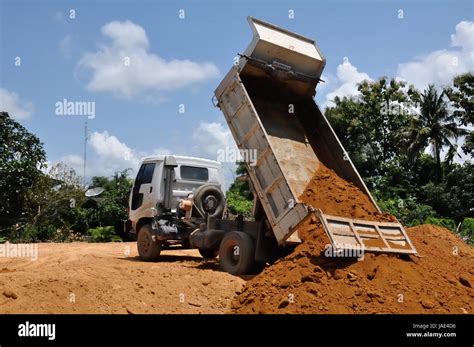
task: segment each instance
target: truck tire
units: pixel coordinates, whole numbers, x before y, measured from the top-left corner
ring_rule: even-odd
[[[217,256],[219,252],[218,250],[208,249],[199,249],[199,252],[203,258],[208,259],[215,259]]]
[[[212,213],[209,213],[209,216],[212,218],[220,219],[223,214],[225,206],[225,198],[223,193],[218,187],[214,185],[206,184],[196,189],[193,196],[193,202],[200,211],[205,213],[204,202],[207,197],[213,196],[217,201],[217,205],[215,209]]]
[[[190,249],[192,248],[190,243],[189,239],[186,239],[182,240],[182,241],[181,245],[183,249]]]
[[[152,236],[152,230],[151,225],[145,224],[140,228],[137,239],[137,247],[140,258],[145,261],[154,261],[158,259],[160,255],[162,246],[161,242],[157,242],[153,241]]]
[[[234,231],[226,233],[220,245],[219,252],[219,256],[220,268],[224,271],[234,275],[242,275],[251,273],[254,265],[255,248],[253,240],[248,234],[241,232]]]

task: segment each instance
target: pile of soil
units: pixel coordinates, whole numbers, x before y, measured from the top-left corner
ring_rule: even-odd
[[[319,220],[314,217],[304,222],[298,231],[303,241],[288,257],[280,259],[246,284],[241,293],[234,298],[231,306],[233,313],[474,313],[474,250],[446,229],[430,225],[422,225],[407,229],[408,235],[418,251],[418,256],[366,253],[363,259],[325,257],[324,250],[329,241]],[[395,216],[379,213],[367,195],[352,184],[342,179],[333,171],[321,164],[305,191],[300,198],[304,202],[329,214],[353,218],[380,221],[396,221]]]
[[[304,192],[299,198],[301,201],[315,208],[319,208],[326,214],[358,219],[386,222],[396,221],[395,217],[388,214],[380,213],[367,195],[354,185],[338,176],[334,171],[319,163],[318,168],[312,179],[309,183]],[[301,230],[303,238],[307,230],[303,229]]]

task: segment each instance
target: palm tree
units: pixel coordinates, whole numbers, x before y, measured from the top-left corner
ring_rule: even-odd
[[[402,130],[400,134],[403,141],[406,153],[409,159],[413,162],[418,156],[420,152],[430,146],[437,165],[437,179],[440,180],[442,176],[441,159],[441,151],[445,146],[448,154],[446,160],[451,161],[456,153],[458,156],[456,141],[459,136],[465,135],[466,131],[458,126],[457,120],[454,114],[448,111],[448,107],[444,97],[444,92],[439,94],[433,85],[429,85],[427,89],[416,98],[419,102],[419,114],[412,116],[408,126]]]

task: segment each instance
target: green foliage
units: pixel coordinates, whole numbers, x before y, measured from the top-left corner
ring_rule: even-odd
[[[364,81],[359,84],[358,89],[361,94],[360,100],[362,109],[361,120],[368,136],[368,145],[372,148],[372,153],[377,163],[390,159],[399,153],[398,141],[396,137],[398,130],[408,124],[411,102],[409,94],[405,91],[406,83],[383,77],[376,81]]]
[[[254,198],[250,188],[249,182],[246,169],[245,164],[241,162],[237,162],[236,174],[238,175],[235,180],[231,185],[228,190],[226,194],[226,201],[227,207],[231,213],[237,215],[241,214],[245,217],[251,217],[253,209],[253,200]]]
[[[474,165],[467,161],[463,165],[455,164],[449,166],[445,166],[446,175],[444,180],[439,183],[430,182],[422,186],[419,193],[420,199],[434,208],[438,215],[454,218],[459,218],[468,215],[470,207],[474,206]]]
[[[43,241],[61,242],[84,241],[84,238],[82,234],[73,232],[72,230],[62,229],[56,228],[54,225],[45,223],[47,224],[27,224],[23,229],[18,236],[11,240],[15,242],[45,242]]]
[[[445,93],[455,109],[453,113],[456,118],[461,120],[462,125],[467,126],[473,126],[474,122],[474,74],[470,72],[465,74],[455,77],[453,83],[453,88],[445,88]],[[474,132],[471,130],[467,130],[467,136],[462,150],[467,154],[473,155],[474,151]]]
[[[440,226],[448,229],[454,232],[455,230],[456,232],[456,223],[454,220],[447,218],[442,218],[430,217],[426,219],[425,218],[424,224],[431,224]]]
[[[375,170],[377,165],[370,142],[370,135],[365,126],[362,114],[362,104],[357,100],[345,97],[343,98],[336,97],[334,101],[335,106],[327,108],[325,114],[352,160],[359,170],[362,175],[366,176]]]
[[[57,229],[53,225],[47,224],[41,224],[37,225],[27,224],[24,229],[20,240],[24,242],[33,242],[46,241],[54,239],[57,232]]]
[[[464,149],[473,143],[472,134],[464,126],[472,126],[473,117],[474,79],[471,73],[454,78],[454,87],[440,92],[433,86],[429,86],[423,93],[411,86],[407,89],[401,84],[382,78],[377,81],[363,81],[358,87],[360,96],[349,98],[335,98],[333,107],[326,108],[326,114],[354,164],[384,211],[394,214],[404,224],[408,226],[429,222],[444,226],[454,230],[456,223],[460,223],[470,212],[469,208],[474,207],[474,168],[470,161],[465,161],[462,165],[453,163],[458,150],[456,140],[467,134],[463,149],[472,155],[472,146],[469,152]],[[425,153],[428,148],[432,148],[430,154]]]
[[[447,158],[449,163],[452,161],[457,149],[456,141],[458,137],[465,135],[465,131],[458,126],[455,113],[449,112],[447,103],[444,98],[445,92],[439,93],[433,85],[429,85],[423,93],[415,92],[414,100],[419,101],[420,107],[420,113],[412,116],[407,126],[401,128],[398,137],[401,141],[401,146],[405,151],[411,163],[415,163],[420,154],[430,145],[437,164],[437,174],[436,179],[438,183],[442,177],[441,152],[444,146],[448,153]]]
[[[428,219],[435,216],[435,212],[431,206],[426,205],[417,203],[413,197],[409,197],[405,199],[392,199],[382,200],[378,201],[379,206],[383,211],[391,214],[397,217],[397,218],[403,225],[408,226],[412,226],[422,224]]]
[[[413,101],[411,97],[411,89],[405,90],[405,83],[383,77],[376,81],[363,81],[358,87],[360,97],[344,98],[335,97],[334,102],[335,106],[327,108],[325,114],[326,115],[349,155],[363,177],[373,177],[376,181],[378,176],[383,176],[385,172],[384,163],[394,159],[400,154],[398,131],[407,125],[410,118]],[[369,188],[374,188],[371,184],[369,179]]]
[[[125,170],[117,173],[110,179],[106,177],[93,177],[92,180],[91,187],[102,187],[106,190],[101,194],[96,208],[90,209],[89,222],[89,226],[93,227],[105,225],[113,225],[118,233],[122,230],[123,223],[127,218],[127,212],[129,193],[133,184],[132,180],[128,176],[128,170]]]
[[[121,238],[117,235],[115,234],[114,230],[114,226],[105,226],[103,227],[98,227],[89,229],[90,240],[93,242],[120,242]]]
[[[87,209],[83,207],[85,201],[84,190],[80,185],[81,180],[74,171],[62,163],[58,163],[49,169],[47,174],[40,173],[34,184],[26,189],[24,195],[22,217],[16,220],[16,224],[4,229],[3,236],[13,241],[20,241],[33,242],[50,240],[55,242],[82,241],[89,227],[99,227],[103,225],[113,225],[118,232],[123,231],[123,222],[127,217],[126,209],[128,204],[128,197],[132,182],[127,176],[128,169],[116,174],[110,179],[106,177],[94,177],[92,182],[105,188],[96,208]],[[102,240],[116,239],[117,235],[111,237],[105,230],[103,238],[98,234],[97,241]]]
[[[102,187],[106,190],[101,194],[96,207],[88,208],[83,207],[86,200],[84,196],[84,190],[80,185],[81,180],[72,169],[68,168],[63,164],[59,163],[51,168],[47,175],[43,175],[39,181],[29,191],[27,195],[29,203],[24,213],[30,224],[49,224],[60,230],[55,240],[60,241],[78,240],[77,234],[85,234],[89,227],[99,227],[105,225],[113,225],[118,233],[123,230],[123,222],[127,217],[128,196],[133,182],[127,176],[128,170],[115,174],[112,178],[102,177],[93,177],[92,185],[96,187]]]
[[[469,243],[469,244],[474,245],[474,218],[465,218],[462,223],[459,231],[459,235]]]
[[[229,190],[226,195],[227,199],[227,206],[231,213],[236,215],[240,214],[246,217],[250,217],[252,214],[253,205],[253,201],[247,199],[236,191],[231,191]]]
[[[236,170],[236,175],[238,176],[242,176],[247,174],[247,170],[246,167],[245,162],[241,161],[237,161],[239,162],[236,162],[237,167]]]
[[[41,169],[45,168],[46,158],[42,143],[36,136],[28,132],[24,127],[14,120],[5,112],[0,112],[0,218],[0,229],[9,228],[15,223],[26,219],[22,213],[24,209],[27,191],[42,177]]]
[[[85,216],[80,212],[80,206],[84,200],[84,193],[80,183],[80,178],[75,174],[74,170],[69,168],[64,163],[58,163],[49,169],[48,174],[42,174],[36,183],[27,191],[25,208],[23,212],[30,224],[49,224],[54,226],[58,229],[65,230],[74,229],[72,230],[85,232],[86,228]]]
[[[414,186],[410,183],[413,181],[412,177],[413,173],[411,170],[407,170],[402,160],[398,157],[393,159],[382,162],[380,170],[385,174],[367,177],[366,182],[372,189],[374,191],[374,195],[381,199],[388,199],[395,197],[403,199],[413,195]]]

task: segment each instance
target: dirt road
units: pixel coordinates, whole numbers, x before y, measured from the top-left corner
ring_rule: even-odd
[[[28,258],[0,257],[0,313],[223,313],[229,310],[231,300],[242,287],[246,280],[219,271],[217,262],[204,260],[196,250],[173,249],[163,251],[163,259],[158,262],[149,263],[138,260],[135,243],[109,243],[103,244],[81,243],[64,244],[44,243],[38,245],[38,259],[35,261]]]

